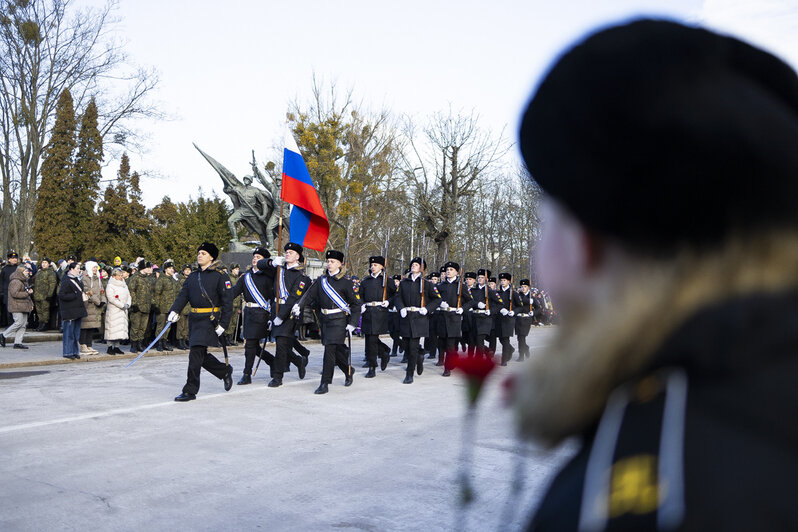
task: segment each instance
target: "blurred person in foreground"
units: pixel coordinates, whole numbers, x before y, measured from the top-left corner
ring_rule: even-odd
[[[731,37],[667,21],[641,20],[599,31],[567,51],[551,68],[527,107],[520,130],[520,146],[530,174],[546,193],[543,209],[545,225],[538,258],[540,278],[558,303],[562,324],[548,349],[530,360],[529,371],[514,384],[513,396],[523,434],[551,446],[573,436],[581,447],[551,483],[530,524],[530,530],[798,530],[798,426],[794,422],[798,406],[798,88],[797,74],[777,57]]]

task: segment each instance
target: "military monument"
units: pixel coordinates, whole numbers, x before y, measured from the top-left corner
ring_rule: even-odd
[[[229,252],[236,253],[247,252],[251,250],[239,242],[236,223],[240,223],[249,231],[258,235],[261,245],[268,249],[273,249],[279,233],[280,203],[280,179],[269,179],[258,169],[253,152],[251,165],[254,177],[263,185],[264,189],[253,186],[253,176],[245,176],[242,183],[236,176],[195,144],[193,145],[217,172],[224,183],[223,191],[230,197],[234,207],[233,213],[228,219],[228,224],[232,237],[229,246]],[[285,210],[283,222],[283,226],[288,229],[288,209]]]

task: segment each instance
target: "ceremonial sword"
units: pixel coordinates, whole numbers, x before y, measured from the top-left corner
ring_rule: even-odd
[[[145,349],[135,358],[126,366],[126,368],[131,366],[134,363],[153,347],[157,343],[172,324],[172,322],[167,320],[167,323],[163,329],[146,349]],[[225,353],[226,356],[226,350]]]

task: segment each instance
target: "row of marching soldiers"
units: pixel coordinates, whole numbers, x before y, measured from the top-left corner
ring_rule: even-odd
[[[527,282],[522,280],[520,292],[510,287],[510,274],[501,274],[502,286],[494,291],[487,286],[489,272],[481,270],[470,277],[469,285],[462,281],[459,264],[446,262],[444,279],[436,285],[424,277],[426,262],[418,257],[411,261],[408,274],[397,283],[386,277],[384,256],[370,257],[370,273],[358,286],[346,275],[345,254],[336,250],[326,251],[326,271],[314,282],[304,273],[303,247],[290,241],[284,248],[284,256],[272,258],[267,249],[254,249],[251,267],[221,300],[231,302],[234,297],[243,296],[243,337],[245,341],[245,366],[238,385],[248,385],[262,360],[269,366],[271,379],[267,386],[274,388],[281,386],[286,372],[294,365],[301,380],[305,376],[309,350],[300,344],[295,335],[305,308],[312,310],[319,320],[324,354],[321,382],[315,394],[327,393],[337,366],[344,375],[344,386],[352,386],[354,373],[351,350],[351,335],[360,324],[366,340],[367,378],[375,377],[378,360],[381,371],[387,368],[391,350],[379,338],[380,334],[398,333],[406,358],[405,384],[413,383],[415,374],[421,375],[424,369],[424,356],[420,349],[421,338],[437,337],[441,352],[445,354],[443,375],[448,376],[462,336],[467,335],[470,356],[493,356],[486,341],[494,330],[502,346],[502,363],[506,364],[513,352],[509,337],[517,334],[521,353],[528,358],[529,350],[525,340],[533,319],[535,302]],[[199,388],[198,365],[195,380],[176,400],[184,401],[193,399]],[[266,341],[270,336],[276,342],[274,355],[266,350]],[[230,367],[224,375],[217,371],[229,389]],[[223,318],[217,327],[220,333],[226,325]],[[180,312],[181,305],[172,306],[173,313]],[[391,328],[392,314],[398,322]],[[230,316],[223,308],[219,314]]]

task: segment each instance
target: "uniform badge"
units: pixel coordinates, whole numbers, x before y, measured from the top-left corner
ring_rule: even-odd
[[[303,289],[305,285],[305,282],[303,281],[301,281],[299,286],[299,290]]]
[[[226,282],[225,280],[225,288],[227,289],[231,289],[232,287],[231,281],[227,280]]]
[[[357,293],[355,293],[355,296],[357,300],[360,300],[360,295]]]
[[[300,290],[299,288],[296,292],[297,296],[301,296],[302,294],[301,288]]]

